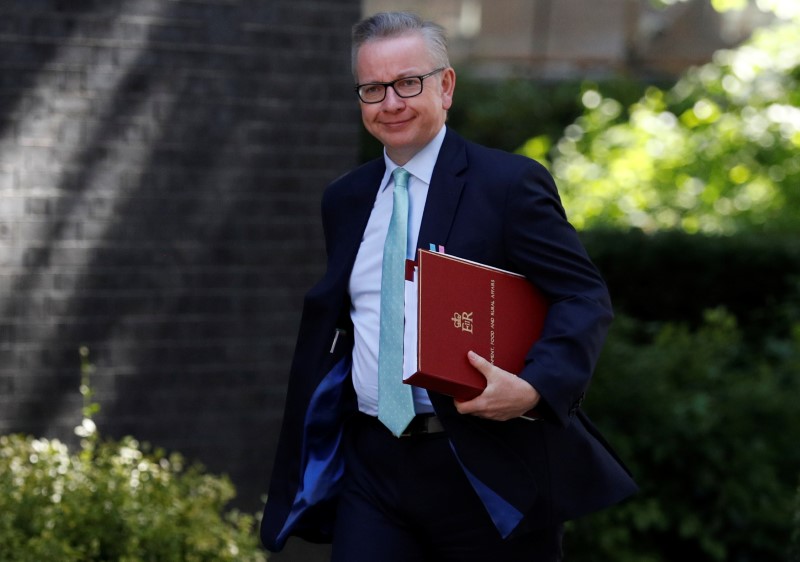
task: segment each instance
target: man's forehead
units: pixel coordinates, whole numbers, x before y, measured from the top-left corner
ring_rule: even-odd
[[[425,47],[424,38],[416,32],[394,37],[372,39],[363,44],[358,51],[356,61],[356,69],[361,79],[361,73],[382,73],[382,79],[386,79],[418,74],[431,65],[430,56]],[[376,77],[365,77],[371,79],[379,79]],[[386,76],[387,72],[393,76]]]

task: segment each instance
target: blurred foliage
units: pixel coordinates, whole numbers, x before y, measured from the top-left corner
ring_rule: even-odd
[[[798,484],[796,496],[794,518],[794,523],[792,539],[792,545],[790,551],[790,562],[800,562],[800,484]]]
[[[464,137],[484,145],[509,151],[516,151],[532,136],[543,136],[550,139],[559,138],[567,126],[582,114],[581,93],[584,87],[582,81],[541,82],[518,78],[512,78],[501,82],[477,79],[466,72],[459,72],[454,104],[448,115],[448,123]],[[629,105],[638,100],[647,86],[640,81],[616,77],[609,78],[598,85],[606,95]]]
[[[800,381],[800,240],[795,234],[764,236],[747,231],[729,236],[690,234],[678,231],[607,230],[581,231],[582,240],[606,279],[619,317],[612,326],[585,408],[633,471],[642,491],[625,504],[570,524],[567,545],[567,557],[594,562],[668,562],[674,560],[785,561],[791,539],[800,548],[800,515],[795,498],[800,467],[800,418],[796,404]]]
[[[734,315],[748,340],[760,340],[788,330],[800,315],[800,238],[795,234],[769,235],[746,232],[726,236],[693,234],[673,230],[647,233],[640,230],[593,229],[580,232],[582,242],[608,284],[615,310],[645,321],[680,321],[694,328],[702,322],[704,309],[723,306]]]
[[[533,136],[520,151],[550,164],[572,222],[580,229],[598,225],[633,226],[648,229],[680,228],[689,232],[727,233],[739,230],[774,231],[796,231],[800,225],[800,57],[800,20],[796,19],[758,30],[750,40],[739,48],[717,52],[712,63],[690,70],[669,90],[649,86],[642,98],[627,109],[625,105],[587,84],[581,97],[585,113],[564,130],[564,136],[551,148],[542,136]]]
[[[82,438],[80,450],[72,454],[61,441],[14,435],[0,436],[0,557],[4,562],[81,561],[145,562],[215,562],[234,561],[257,562],[267,560],[253,531],[255,518],[235,511],[224,512],[225,506],[234,496],[234,487],[227,478],[207,475],[199,465],[186,467],[181,455],[153,451],[130,437],[114,442],[101,442],[91,415],[98,407],[92,402],[88,375],[91,371],[87,351],[82,349],[83,370],[84,420],[75,432]]]
[[[737,10],[745,8],[747,6],[748,0],[710,0],[713,7],[718,11]],[[664,7],[687,2],[691,0],[650,0],[651,4],[657,7]]]
[[[722,309],[709,310],[702,325],[694,330],[680,323],[646,323],[626,317],[617,318],[601,359],[586,410],[630,467],[641,488],[636,496],[619,506],[570,523],[565,541],[566,558],[591,562],[667,562],[677,560],[744,562],[785,561],[789,549],[800,461],[800,418],[795,401],[800,393],[800,315],[791,331],[762,344],[751,344],[743,336],[733,316]]]

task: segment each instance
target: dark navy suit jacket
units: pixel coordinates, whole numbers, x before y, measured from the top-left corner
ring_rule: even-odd
[[[637,490],[631,476],[582,411],[581,404],[613,315],[606,286],[568,223],[551,175],[539,164],[524,157],[475,145],[448,130],[434,169],[418,238],[420,247],[443,245],[447,253],[526,275],[547,297],[550,305],[542,336],[529,352],[521,376],[541,392],[544,419],[495,422],[457,413],[451,397],[428,393],[462,467],[501,533],[505,536],[571,519],[616,503]],[[343,465],[340,450],[343,421],[357,408],[349,370],[353,340],[348,281],[385,167],[382,159],[373,160],[333,182],[323,195],[322,212],[328,267],[322,280],[307,293],[290,378],[286,406],[261,532],[262,540],[269,550],[280,550],[291,534],[316,542],[329,542]]]

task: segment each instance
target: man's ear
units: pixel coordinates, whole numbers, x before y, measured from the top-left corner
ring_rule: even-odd
[[[451,67],[447,67],[443,72],[441,85],[442,89],[442,106],[444,110],[449,110],[452,104],[456,80],[456,75],[454,69]]]

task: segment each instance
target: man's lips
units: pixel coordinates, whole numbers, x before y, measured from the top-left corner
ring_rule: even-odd
[[[409,119],[399,120],[400,121],[386,122],[387,121],[382,122],[382,125],[387,127],[394,128],[402,126],[408,123],[412,120],[410,117]]]

